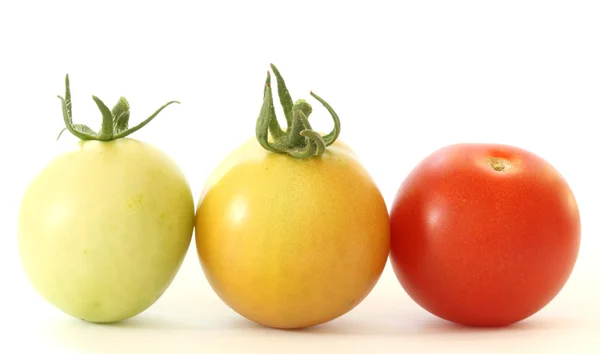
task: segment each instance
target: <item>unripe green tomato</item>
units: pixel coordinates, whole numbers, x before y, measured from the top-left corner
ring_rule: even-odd
[[[91,322],[113,322],[135,316],[151,306],[165,291],[177,273],[191,241],[194,218],[194,205],[191,191],[182,173],[166,155],[150,145],[131,139],[120,139],[108,142],[92,141],[80,142],[77,148],[54,159],[32,182],[26,191],[20,208],[18,237],[20,257],[26,274],[34,287],[43,298],[67,314]]]

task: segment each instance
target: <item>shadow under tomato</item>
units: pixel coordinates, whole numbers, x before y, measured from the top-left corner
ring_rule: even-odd
[[[568,329],[573,330],[586,327],[584,321],[572,318],[542,317],[527,319],[509,326],[497,327],[479,327],[456,324],[427,314],[410,312],[403,315],[393,314],[370,315],[367,319],[356,316],[350,316],[342,317],[327,323],[311,327],[299,329],[275,329],[262,326],[243,318],[238,318],[231,320],[229,329],[262,332],[278,332],[296,336],[311,335],[344,336],[348,335],[355,336],[392,336],[399,337],[442,336],[458,337],[475,333],[483,333],[500,335],[518,332],[527,333],[552,331]]]
[[[133,318],[116,323],[98,324],[62,316],[53,319],[45,325],[46,331],[60,347],[72,349],[76,352],[119,353],[156,352],[175,352],[180,353],[197,352],[199,348],[208,346],[212,348],[223,344],[223,331],[227,331],[229,325],[227,316],[216,317],[212,316],[196,319],[190,317],[180,318],[149,315],[139,315]]]
[[[419,311],[384,312],[380,313],[366,312],[351,314],[321,325],[302,329],[277,329],[265,327],[231,312],[225,314],[221,311],[206,311],[195,313],[191,313],[168,317],[147,313],[121,322],[109,324],[95,324],[75,319],[61,317],[55,318],[47,324],[51,335],[65,347],[80,351],[92,348],[101,352],[114,352],[114,347],[144,349],[170,348],[168,343],[181,343],[186,346],[194,347],[210,345],[230,345],[224,342],[226,338],[241,338],[245,341],[255,343],[263,343],[265,338],[276,339],[286,342],[286,338],[311,337],[358,337],[401,338],[409,341],[414,340],[421,341],[430,338],[457,340],[472,338],[474,333],[481,341],[487,338],[500,339],[512,336],[516,332],[526,336],[541,333],[544,337],[563,330],[576,330],[586,325],[581,320],[546,316],[536,317],[505,327],[472,327],[455,324]]]
[[[562,318],[558,317],[540,316],[542,317],[532,317],[508,326],[490,327],[461,325],[434,317],[431,317],[421,322],[420,327],[423,333],[446,336],[459,336],[477,334],[493,334],[497,335],[521,333],[525,335],[542,332],[549,332],[567,330],[577,330],[577,328],[586,328],[585,320],[567,317]]]

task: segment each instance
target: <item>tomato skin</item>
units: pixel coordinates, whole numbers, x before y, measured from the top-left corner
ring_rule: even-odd
[[[581,227],[578,207],[570,187],[560,174],[547,162],[533,153],[512,146],[488,144],[458,144],[445,147],[433,153],[417,165],[401,185],[391,208],[391,245],[390,260],[398,280],[412,299],[430,313],[449,321],[471,326],[504,326],[526,319],[547,305],[559,292],[567,281],[573,269],[579,252]],[[485,162],[489,156],[508,160],[511,165],[507,171],[497,171]]]
[[[389,215],[384,201],[378,189],[350,150],[339,141],[328,147],[324,155],[304,160],[296,159],[286,155],[267,152],[252,138],[227,157],[211,176],[198,204],[195,230],[197,251],[204,273],[215,292],[229,307],[248,319],[265,326],[277,328],[296,328],[309,327],[330,321],[349,311],[361,302],[376,284],[385,266],[389,253]]]
[[[25,273],[35,290],[48,302],[67,314],[86,321],[98,323],[116,322],[135,316],[148,308],[162,295],[176,275],[191,242],[194,219],[194,204],[191,190],[183,174],[166,155],[149,144],[126,138],[108,142],[84,141],[52,160],[33,180],[24,194],[19,213],[18,241],[20,257]]]

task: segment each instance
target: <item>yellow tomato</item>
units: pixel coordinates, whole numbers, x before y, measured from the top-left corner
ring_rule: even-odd
[[[212,174],[200,199],[196,215],[195,237],[199,258],[209,283],[224,302],[244,317],[266,326],[281,328],[299,328],[325,323],[346,313],[360,303],[371,291],[383,271],[389,251],[389,219],[385,203],[377,187],[352,151],[338,140],[320,156],[307,159],[297,159],[287,155],[268,152],[253,138],[233,152]]]

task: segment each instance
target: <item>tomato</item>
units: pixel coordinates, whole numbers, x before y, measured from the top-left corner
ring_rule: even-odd
[[[333,320],[354,308],[366,297],[378,281],[389,255],[389,215],[381,193],[350,148],[334,138],[339,130],[338,120],[332,134],[322,137],[311,131],[306,119],[311,107],[302,99],[292,105],[279,73],[272,67],[277,76],[283,107],[292,119],[291,128],[302,123],[300,145],[286,150],[284,144],[266,142],[263,128],[277,124],[272,110],[270,79],[267,79],[263,112],[257,123],[257,139],[250,139],[230,154],[211,175],[200,198],[196,213],[195,236],[198,256],[207,279],[218,296],[230,307],[245,318],[265,326],[277,328],[299,328],[317,325]],[[313,146],[312,155],[299,148],[310,150],[314,140],[322,139],[328,146]],[[324,102],[336,120],[335,113]],[[270,132],[277,137],[279,132],[275,130]]]
[[[439,317],[460,324],[476,326],[504,326],[526,319],[547,305],[561,290],[570,276],[577,258],[580,244],[580,218],[577,204],[569,185],[554,167],[535,154],[513,146],[488,144],[458,144],[445,147],[433,153],[418,164],[401,185],[391,208],[391,261],[395,274],[410,297],[426,310]]]
[[[70,97],[67,78],[67,97],[63,102],[67,129],[82,138],[72,149],[56,157],[35,177],[25,192],[20,208],[18,227],[18,238],[20,257],[25,273],[35,289],[43,298],[66,314],[91,322],[115,322],[137,315],[153,304],[167,288],[177,272],[191,242],[194,219],[194,206],[191,191],[182,172],[165,154],[149,144],[116,135],[126,136],[139,127],[128,130],[128,103],[123,99],[103,120],[115,120],[115,132],[104,129],[113,125],[103,124],[103,133],[96,134],[89,128],[72,124]]]

